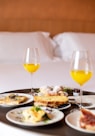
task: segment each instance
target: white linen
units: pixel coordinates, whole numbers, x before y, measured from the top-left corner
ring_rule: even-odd
[[[35,132],[31,131],[27,130],[29,131],[23,129],[22,131],[22,129],[11,126],[5,124],[1,122],[0,123],[0,135],[5,136],[21,136],[19,135],[24,136],[52,136],[54,135],[50,135],[44,134],[40,132]]]
[[[0,93],[3,92],[13,90],[24,89],[33,87],[36,88],[47,85],[49,86],[62,85],[68,87],[79,88],[79,87],[71,78],[69,74],[70,63],[69,62],[65,62],[61,60],[57,61],[50,61],[41,63],[41,66],[38,71],[33,74],[33,79],[31,82],[31,74],[25,71],[23,67],[23,64],[0,64]],[[95,77],[93,74],[93,76],[89,81],[89,82],[85,84],[82,88],[85,90],[90,91],[94,91],[95,93],[95,85],[94,80],[95,82]]]
[[[95,33],[84,33],[68,32],[63,32],[65,33],[61,33],[54,36],[53,39],[56,43],[57,44],[55,48],[54,55],[55,53],[55,56],[59,57],[64,60],[66,61],[70,61],[72,54],[73,51],[76,50],[83,50],[85,49],[89,51],[91,56],[91,58],[95,60],[95,52],[94,54],[95,50],[94,52],[95,44]]]
[[[0,63],[22,63],[24,58],[26,49],[29,47],[37,47],[39,49],[40,59],[41,62],[51,60],[49,59],[53,59],[53,47],[55,43],[53,41],[49,36],[50,34],[47,32],[22,32],[24,33],[18,32],[0,32]]]

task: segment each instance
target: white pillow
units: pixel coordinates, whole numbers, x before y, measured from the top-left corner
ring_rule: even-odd
[[[36,47],[39,49],[40,57],[41,62],[46,61],[53,59],[53,44],[54,44],[52,39],[48,36],[51,35],[47,32],[0,32],[0,62],[5,62],[10,63],[8,62],[17,63],[23,63],[24,56],[25,54],[26,48],[35,46]]]
[[[60,57],[66,61],[70,61],[72,54],[73,50],[83,50],[85,49],[89,51],[92,58],[93,59],[95,59],[95,55],[94,51],[95,45],[95,34],[91,33],[81,33],[67,32],[63,32],[65,33],[61,33],[53,37],[53,39],[57,44],[56,48],[55,46],[55,50],[54,52],[55,56],[59,56]]]

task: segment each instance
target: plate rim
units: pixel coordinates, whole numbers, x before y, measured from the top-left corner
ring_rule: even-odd
[[[59,110],[64,110],[70,108],[71,107],[71,103],[68,103],[68,105],[64,107],[60,108],[55,108]],[[64,104],[63,103],[63,105],[64,105]]]
[[[93,108],[95,108],[95,103],[91,103],[93,104],[90,106],[83,106],[83,107],[88,109]],[[95,95],[84,95],[81,97],[93,97],[94,96],[95,98]],[[81,96],[68,96],[68,99],[72,98],[76,98]]]
[[[15,94],[19,95],[26,96],[29,98],[28,100],[22,103],[18,104],[11,105],[7,104],[0,104],[0,107],[6,107],[6,108],[10,107],[8,108],[12,107],[23,106],[21,105],[27,104],[33,101],[33,99],[34,99],[32,95],[25,93],[20,93],[12,92],[10,93],[11,92],[7,93],[0,94],[0,98],[4,96],[7,96],[9,94]]]
[[[52,121],[54,122],[51,121],[47,123],[44,122],[40,123],[36,124],[38,123],[34,124],[33,123],[27,124],[26,122],[26,124],[19,121],[16,121],[9,117],[9,114],[14,111],[17,110],[24,109],[32,107],[33,106],[25,106],[27,107],[22,107],[13,109],[7,112],[6,115],[6,119],[12,123],[16,124],[16,125],[28,127],[33,127],[44,126],[56,123],[62,120],[64,117],[65,116],[63,112],[58,110],[59,109],[53,109],[55,108],[51,109],[54,110],[54,111],[59,113],[55,115],[58,116],[59,116],[59,119]],[[44,108],[43,106],[42,108]],[[60,116],[59,115],[60,112]]]
[[[66,124],[70,127],[78,131],[91,134],[95,134],[95,131],[87,130],[82,128],[77,125],[75,125],[71,124],[69,120],[67,119],[71,118],[69,117],[76,113],[78,118],[79,118],[79,115],[81,112],[77,110],[77,111],[72,112],[67,115],[66,114],[65,120]],[[75,118],[74,123],[76,121],[77,121]],[[95,110],[91,110],[94,111],[95,113]],[[78,113],[78,114],[77,115],[77,113]],[[78,122],[78,123],[79,123],[80,122]],[[76,123],[77,123],[77,122],[76,122]]]

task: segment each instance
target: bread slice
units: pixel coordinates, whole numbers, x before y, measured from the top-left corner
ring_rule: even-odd
[[[95,131],[95,114],[94,114],[89,110],[85,109],[81,109],[80,123],[80,127],[85,129]]]
[[[34,105],[38,106],[36,105],[44,106],[57,107],[68,102],[68,97],[64,96],[34,96]]]

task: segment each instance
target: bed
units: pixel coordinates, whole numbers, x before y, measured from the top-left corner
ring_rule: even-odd
[[[0,62],[1,60],[0,67],[0,84],[1,82],[0,89],[0,93],[13,90],[21,89],[25,89],[33,87],[34,88],[38,88],[42,86],[53,86],[57,85],[59,86],[61,85],[67,87],[76,88],[80,87],[71,79],[69,72],[70,68],[70,63],[73,50],[87,49],[90,51],[93,64],[93,68],[94,66],[95,56],[94,54],[95,34],[85,33],[65,32],[57,35],[52,38],[50,37],[48,32],[30,32],[25,33],[17,32],[18,33],[10,32],[1,32],[0,35],[0,39],[1,39],[0,43],[2,43],[0,46],[0,56],[1,54]],[[34,45],[39,49],[40,57],[40,67],[38,71],[33,74],[33,80],[31,84],[31,74],[30,74],[24,69],[23,64],[24,60],[25,52],[28,47],[33,47]],[[83,87],[83,91],[84,90],[95,92],[94,85],[94,74],[92,78],[87,84],[86,83]]]
[[[35,46],[39,48],[40,54],[40,63],[41,65],[38,71],[34,73],[32,83],[32,88],[38,88],[42,86],[53,86],[60,85],[71,88],[80,88],[71,78],[69,73],[70,63],[71,56],[74,49],[88,49],[90,52],[93,64],[93,70],[95,74],[95,56],[94,50],[95,46],[95,3],[93,0],[89,1],[90,0],[83,1],[77,0],[66,0],[68,1],[62,0],[58,1],[52,0],[46,1],[42,0],[36,1],[32,0],[21,0],[17,1],[13,0],[4,0],[0,2],[0,60],[0,93],[9,92],[9,91],[27,89],[31,89],[31,77],[29,73],[25,71],[23,67],[23,63],[25,51],[27,47]],[[22,131],[6,125],[0,122],[1,128],[0,133],[5,136],[4,128],[11,130],[9,135],[13,135],[14,132],[16,136],[18,136],[18,132],[20,134],[26,135],[26,133],[31,136],[31,132]],[[93,73],[93,76],[83,87],[83,91],[88,91],[95,92],[95,76]],[[44,135],[44,133],[39,134],[35,132],[32,134],[36,136]],[[69,13],[68,11],[69,8]],[[23,1],[23,5],[22,2]]]

